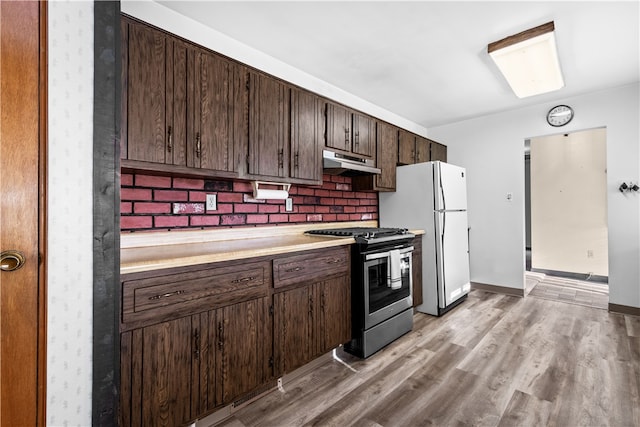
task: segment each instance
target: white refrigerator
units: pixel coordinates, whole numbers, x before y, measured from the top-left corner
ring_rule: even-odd
[[[381,227],[397,227],[424,230],[423,240],[422,261],[423,276],[422,281],[423,303],[417,307],[418,311],[438,316],[443,314],[463,301],[470,290],[468,234],[466,184],[466,172],[464,168],[438,161],[397,167],[396,191],[379,194],[379,222]]]

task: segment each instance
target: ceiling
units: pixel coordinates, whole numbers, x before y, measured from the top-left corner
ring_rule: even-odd
[[[511,109],[564,99],[573,96],[640,81],[640,1],[496,2],[374,1],[290,1],[284,2],[262,1],[157,1],[163,5],[318,78],[426,128]],[[557,44],[566,87],[554,92],[518,100],[486,52],[488,43],[553,20],[555,24]]]

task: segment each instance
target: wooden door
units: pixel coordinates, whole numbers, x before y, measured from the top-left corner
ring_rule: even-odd
[[[359,154],[370,158],[374,158],[375,148],[375,120],[370,117],[355,113],[353,115],[353,132],[352,149],[353,153]]]
[[[415,157],[416,139],[414,135],[404,130],[400,130],[398,140],[398,165],[404,165],[411,164],[415,163]]]
[[[431,155],[431,161],[437,161],[437,160],[445,162],[447,161],[447,147],[441,144],[431,140],[431,145],[430,149]]]
[[[165,96],[166,108],[166,152],[165,163],[174,165],[185,166],[187,162],[187,130],[188,118],[187,103],[190,80],[187,67],[188,59],[189,45],[177,39],[167,37],[166,74],[166,92]]]
[[[236,169],[234,162],[234,148],[231,130],[233,125],[233,108],[231,94],[233,87],[233,77],[238,75],[234,70],[234,64],[209,52],[200,49],[194,51],[196,56],[195,67],[195,96],[193,101],[195,118],[194,123],[195,140],[194,167],[220,171],[232,171]]]
[[[322,292],[320,296],[320,306],[322,319],[320,323],[321,327],[322,344],[321,353],[324,353],[351,339],[351,300],[350,281],[347,276],[341,276],[334,279],[328,280],[322,283]]]
[[[329,103],[327,104],[326,123],[326,146],[344,151],[351,152],[351,112],[347,109],[338,105]]]
[[[0,252],[4,253],[0,278],[0,426],[27,426],[44,425],[46,368],[45,345],[45,309],[46,299],[45,276],[45,225],[46,151],[46,3],[32,2],[4,2],[0,3],[0,97],[1,101],[0,146]],[[24,256],[24,265],[11,272],[20,256],[7,251],[17,251]]]
[[[319,97],[311,93],[297,89],[291,89],[291,177],[307,181],[311,184],[322,185],[322,148],[324,144],[323,132],[324,128],[324,117],[323,110],[324,104]]]
[[[123,31],[122,68],[127,71],[123,86],[126,90],[123,100],[126,120],[122,122],[126,129],[121,148],[121,158],[165,164],[170,134],[166,121],[166,111],[167,53],[171,39],[163,33],[136,22],[123,20]]]
[[[217,365],[217,382],[223,404],[228,404],[245,393],[251,391],[264,384],[273,377],[273,371],[271,323],[268,299],[265,297],[222,308],[217,311],[218,344]]]
[[[378,123],[377,158],[377,166],[381,169],[381,173],[375,177],[376,181],[376,186],[378,190],[387,191],[395,191],[396,183],[396,168],[398,144],[398,129],[391,125],[384,123]]]
[[[196,416],[191,411],[192,391],[192,365],[194,361],[194,338],[192,326],[192,317],[189,316],[134,330],[123,334],[121,339],[122,369],[126,369],[124,376],[126,381],[126,372],[131,372],[130,386],[123,389],[122,410],[123,415],[122,424],[126,426],[173,426],[186,424]],[[130,390],[130,401],[125,392]]]
[[[416,149],[415,162],[418,163],[426,162],[430,161],[430,142],[428,139],[420,137],[416,137]]]
[[[271,77],[256,73],[250,73],[249,104],[249,174],[274,178],[287,177],[289,169],[289,88],[281,82]]]
[[[279,376],[288,373],[310,361],[312,356],[310,352],[311,348],[311,285],[298,288],[279,293],[274,295],[274,349],[275,375]]]

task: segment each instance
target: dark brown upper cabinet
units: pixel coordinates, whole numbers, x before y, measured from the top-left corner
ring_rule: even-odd
[[[353,189],[357,191],[395,191],[396,183],[396,166],[398,159],[398,128],[385,122],[377,122],[376,147],[377,167],[381,169],[381,174],[356,176],[352,178]]]
[[[430,160],[435,161],[440,161],[447,162],[447,146],[434,141],[430,141]]]
[[[247,178],[256,179],[269,179],[287,182],[314,185],[322,184],[322,150],[324,139],[324,103],[318,96],[303,90],[294,88],[273,77],[254,72],[249,72],[249,148]]]
[[[430,161],[430,145],[431,141],[427,139],[404,130],[399,130],[398,151],[398,165],[403,165],[426,162]]]
[[[122,35],[121,164],[123,171],[148,171],[180,176],[218,177],[276,181],[307,185],[320,185],[322,181],[322,150],[325,146],[338,152],[372,160],[382,171],[381,175],[353,178],[358,190],[395,191],[395,165],[446,159],[446,146],[402,130],[398,141],[397,127],[377,129],[381,122],[372,117],[294,86],[281,80],[129,17],[121,16]]]
[[[176,107],[175,112],[186,109],[186,88],[178,87],[174,99],[173,86],[174,54],[174,39],[161,32],[127,19],[121,21],[122,31],[122,80],[124,93],[122,99],[123,108],[122,121],[121,155],[123,159],[157,163],[173,163],[172,145],[177,128],[173,122],[174,104],[182,104]],[[178,73],[186,74],[186,54],[178,45],[176,55],[178,60],[175,68]],[[176,161],[184,163],[184,152],[176,155]],[[177,132],[184,134],[184,128]]]
[[[376,135],[376,123],[374,119],[368,116],[356,113],[353,113],[352,120],[354,133],[352,137],[352,152],[366,157],[375,159],[375,149],[376,145],[375,141]]]
[[[207,176],[236,177],[238,158],[242,149],[244,98],[244,87],[240,65],[146,25],[123,17],[122,22],[122,69],[123,77],[121,155],[123,168],[150,170]]]
[[[424,137],[416,136],[416,148],[415,159],[417,163],[427,162],[431,160],[430,153],[430,141]]]
[[[240,139],[246,122],[243,118],[243,100],[246,83],[244,79],[243,70],[239,65],[202,49],[191,48],[189,54],[188,81],[193,81],[192,88],[193,92],[188,99],[187,158],[187,166],[195,168],[226,172],[237,172],[237,151],[242,145],[233,143]]]
[[[309,92],[299,89],[291,88],[291,157],[290,161],[291,167],[290,174],[291,178],[302,180],[311,184],[321,185],[322,181],[322,150],[324,143],[324,128],[325,124],[324,107],[324,101],[319,97]]]
[[[416,139],[415,135],[409,132],[403,130],[399,130],[398,145],[398,165],[404,165],[411,164],[415,163],[416,151]]]
[[[261,178],[272,179],[287,178],[289,174],[290,155],[289,114],[290,91],[289,87],[277,79],[252,71],[249,75],[249,144],[248,167],[247,173],[250,178]]]
[[[332,103],[327,103],[326,118],[327,122],[326,141],[326,146],[343,152],[356,154],[362,157],[370,158],[375,160],[375,137],[376,133],[375,126],[376,122],[373,118],[353,111],[340,105]]]

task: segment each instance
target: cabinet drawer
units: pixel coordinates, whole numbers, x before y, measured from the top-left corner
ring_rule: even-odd
[[[275,288],[287,286],[309,281],[322,279],[333,276],[347,274],[350,270],[350,253],[348,245],[326,250],[309,252],[304,254],[285,257],[280,258],[273,261],[274,283]]]
[[[175,317],[224,306],[247,300],[265,296],[270,285],[270,263],[266,261],[252,263],[220,267],[132,280],[124,280],[122,291],[122,322],[129,327],[137,327],[148,321],[162,321]]]

